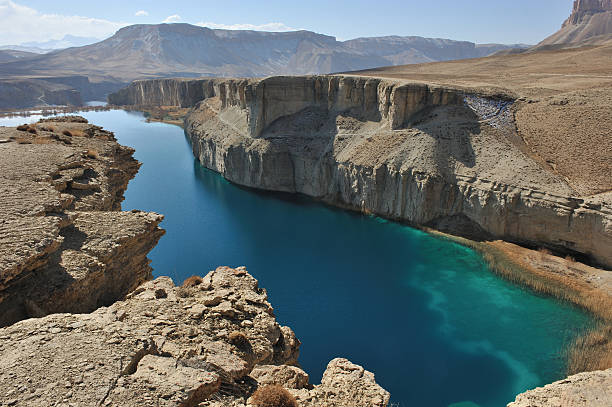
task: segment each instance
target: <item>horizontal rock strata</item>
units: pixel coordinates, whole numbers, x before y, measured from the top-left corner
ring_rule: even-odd
[[[181,287],[175,287],[169,278],[162,277],[144,284],[122,301],[88,314],[57,314],[38,319],[25,320],[0,330],[0,380],[3,384],[0,400],[2,405],[29,406],[72,405],[77,406],[246,406],[252,393],[259,387],[268,384],[279,384],[288,389],[302,406],[386,406],[390,395],[374,382],[374,375],[344,359],[336,359],[330,362],[321,384],[314,387],[308,383],[308,375],[296,366],[300,343],[290,328],[280,326],[276,321],[265,292],[244,268],[233,269],[222,267]]]
[[[515,132],[514,113],[519,107],[511,96],[485,94],[463,90],[375,79],[340,76],[314,76],[310,77],[277,77],[260,80],[205,79],[199,80],[166,79],[136,82],[109,98],[114,104],[196,106],[186,119],[185,126],[196,156],[204,166],[219,172],[227,179],[241,185],[270,190],[302,193],[332,204],[477,238],[493,237],[532,246],[545,247],[612,267],[612,205],[608,195],[580,196],[565,179],[525,153],[525,145]]]
[[[132,156],[134,150],[119,145],[112,134],[88,123],[81,117],[57,118],[18,128],[0,128],[0,175],[0,327],[22,319],[57,312],[88,312],[121,298],[141,283],[152,278],[147,255],[164,232],[157,226],[164,217],[155,213],[118,212],[129,180],[138,172],[139,164]]]

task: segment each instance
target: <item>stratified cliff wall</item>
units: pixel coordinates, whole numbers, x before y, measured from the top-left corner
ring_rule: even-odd
[[[115,104],[152,104],[196,106],[185,122],[185,129],[191,139],[194,152],[202,164],[238,184],[261,189],[302,193],[332,204],[474,237],[492,237],[584,256],[606,266],[612,266],[612,208],[600,197],[580,197],[564,180],[525,154],[516,140],[512,99],[508,96],[488,96],[468,91],[414,83],[403,83],[378,79],[335,76],[311,76],[307,77],[276,77],[259,80],[164,80],[136,82],[109,100]]]

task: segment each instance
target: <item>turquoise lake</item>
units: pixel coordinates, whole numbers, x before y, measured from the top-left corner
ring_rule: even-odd
[[[494,276],[477,253],[462,246],[395,223],[329,207],[298,196],[258,192],[233,185],[215,173],[201,167],[194,158],[187,138],[179,127],[158,123],[146,123],[141,113],[121,111],[80,113],[91,122],[114,132],[119,142],[136,149],[135,157],[143,163],[137,177],[129,183],[123,210],[140,209],[165,214],[162,226],[167,232],[150,255],[155,276],[168,275],[178,284],[193,274],[203,275],[220,265],[245,266],[268,292],[279,323],[291,326],[302,343],[300,363],[317,384],[329,360],[343,356],[375,373],[377,382],[392,393],[393,406],[466,406],[497,407],[512,401],[517,393],[564,377],[563,347],[591,322],[588,316],[573,307],[534,294]],[[0,125],[17,125],[40,117],[0,119]]]

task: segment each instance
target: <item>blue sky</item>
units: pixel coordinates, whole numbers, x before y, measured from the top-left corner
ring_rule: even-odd
[[[570,12],[574,0],[515,0],[511,1],[491,0],[373,0],[330,1],[314,0],[295,2],[282,1],[194,0],[155,1],[147,0],[109,0],[97,1],[75,0],[0,0],[0,43],[4,44],[62,38],[66,33],[81,36],[106,37],[121,26],[137,23],[184,22],[223,28],[260,28],[272,30],[305,29],[346,39],[364,36],[399,35],[414,35],[447,38],[477,42],[518,43],[536,43],[557,30]]]

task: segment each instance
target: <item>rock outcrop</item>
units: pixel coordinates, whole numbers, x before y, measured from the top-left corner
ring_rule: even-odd
[[[186,118],[185,128],[191,140],[194,153],[203,166],[219,172],[227,179],[241,185],[270,190],[302,193],[332,204],[473,237],[493,237],[533,246],[542,246],[591,259],[600,264],[612,266],[612,209],[605,199],[581,196],[560,176],[526,154],[514,122],[515,101],[510,94],[491,94],[457,88],[344,76],[314,76],[310,77],[275,77],[262,80],[173,80],[137,81],[109,99],[116,104],[154,104],[188,106],[203,98]]]
[[[508,407],[551,407],[555,406],[572,407],[580,407],[584,406],[595,407],[607,407],[612,405],[612,369],[607,370],[577,374],[543,387],[528,391],[517,396],[516,400],[508,405]]]
[[[38,319],[25,320],[0,330],[0,379],[3,384],[0,400],[1,405],[30,406],[68,405],[81,406],[245,406],[250,395],[261,385],[272,383],[280,384],[288,388],[303,406],[386,406],[390,395],[377,385],[372,374],[344,359],[336,359],[330,362],[321,384],[314,387],[308,383],[308,377],[296,364],[300,344],[291,330],[277,323],[265,292],[244,268],[233,269],[222,267],[182,287],[175,287],[169,278],[162,277],[144,284],[122,301],[88,314],[57,314]]]
[[[132,156],[134,150],[119,145],[112,134],[88,123],[80,116],[48,120],[19,128],[0,128],[0,327],[30,317],[38,317],[57,312],[88,312],[122,298],[141,283],[152,278],[147,254],[156,244],[164,232],[158,226],[163,217],[155,213],[119,212],[123,195],[129,181],[137,172],[139,164]]]
[[[575,0],[572,12],[570,16],[563,24],[561,29],[557,32],[539,43],[534,49],[548,49],[561,46],[588,44],[597,44],[612,40],[612,0]]]

